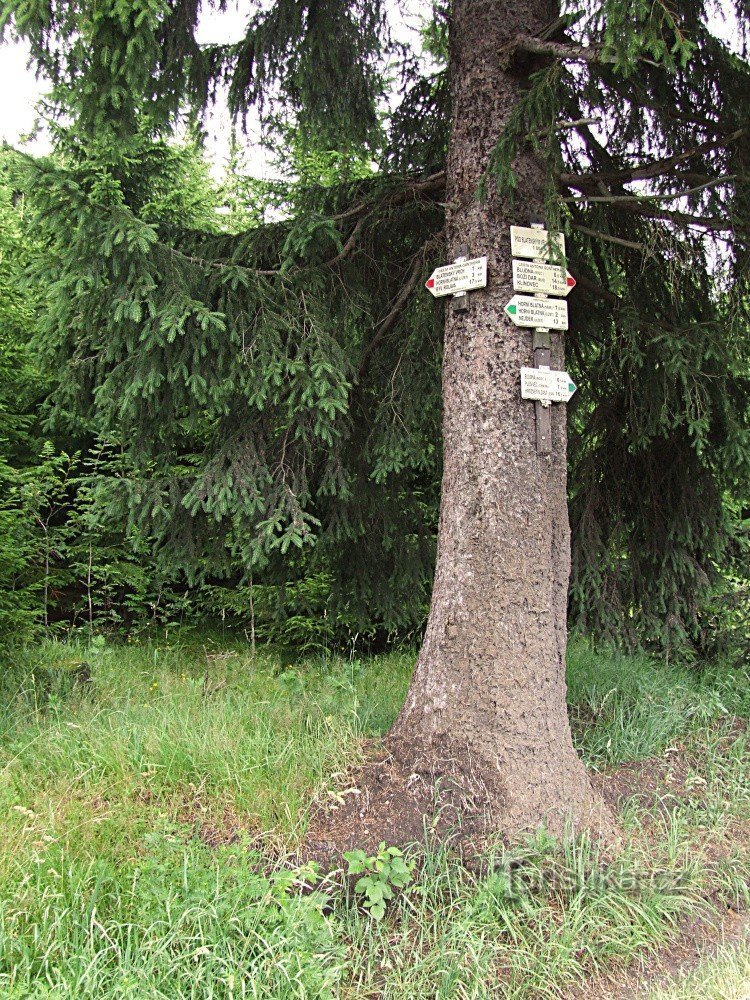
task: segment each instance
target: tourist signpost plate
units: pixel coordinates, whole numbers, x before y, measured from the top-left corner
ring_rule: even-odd
[[[541,293],[556,296],[567,296],[576,284],[575,279],[563,268],[558,265],[547,264],[529,260],[517,260],[512,261],[513,273],[513,287],[516,292]]]
[[[564,235],[560,233],[553,233],[541,228],[510,226],[511,254],[515,257],[543,259],[549,261],[555,255],[555,251],[562,257],[565,253],[565,244]],[[551,253],[550,244],[553,249]]]
[[[514,295],[505,308],[506,313],[515,325],[522,327],[568,330],[568,310],[566,302],[556,299],[537,298],[530,296]]]
[[[567,372],[558,371],[541,368],[521,367],[521,395],[523,399],[557,402],[568,402],[577,389]]]
[[[425,285],[434,297],[440,297],[461,292],[466,292],[483,288],[487,286],[487,255],[436,268]]]

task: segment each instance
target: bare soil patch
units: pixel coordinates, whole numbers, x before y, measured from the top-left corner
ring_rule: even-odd
[[[440,738],[417,739],[399,736],[366,747],[365,761],[352,772],[349,783],[339,790],[322,795],[313,809],[303,854],[328,866],[338,863],[343,852],[355,848],[375,853],[380,842],[401,845],[424,841],[427,834],[442,839],[459,829],[461,840],[475,840],[491,827],[493,814],[504,798],[504,791],[497,773],[463,744]]]
[[[637,797],[639,807],[645,811],[656,809],[661,812],[669,812],[677,805],[701,794],[700,787],[691,785],[688,781],[694,765],[680,747],[665,751],[663,756],[650,758],[640,761],[629,762],[592,776],[592,783],[601,793],[608,805],[617,813],[627,801]]]

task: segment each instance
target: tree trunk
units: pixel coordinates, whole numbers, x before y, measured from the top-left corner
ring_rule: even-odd
[[[511,834],[543,825],[559,833],[569,818],[578,826],[610,825],[572,745],[565,699],[566,608],[570,558],[566,490],[566,412],[563,403],[552,406],[552,455],[536,454],[534,403],[520,399],[520,367],[533,364],[531,331],[515,327],[505,316],[504,306],[513,294],[509,228],[543,212],[543,169],[529,151],[521,151],[515,164],[519,180],[513,205],[491,182],[484,202],[476,194],[490,155],[524,85],[523,79],[503,71],[498,53],[518,33],[535,34],[558,15],[555,0],[525,0],[500,7],[494,0],[454,0],[451,30],[452,126],[448,166],[448,241],[451,260],[465,244],[470,256],[488,254],[488,288],[469,294],[469,310],[460,314],[447,305],[443,370],[443,428],[444,468],[435,583],[425,639],[406,702],[391,735],[464,744],[484,770],[493,769],[493,826]],[[562,335],[553,334],[552,367],[565,368]]]

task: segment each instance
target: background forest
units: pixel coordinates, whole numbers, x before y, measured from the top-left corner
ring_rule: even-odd
[[[440,307],[415,293],[388,351],[398,353],[403,375],[385,387],[376,370],[356,414],[347,409],[357,314],[384,316],[400,272],[431,233],[433,254],[411,265],[418,280],[440,259],[441,211],[429,189],[370,225],[364,261],[353,261],[326,215],[388,184],[360,154],[342,157],[301,149],[290,181],[258,182],[244,175],[240,151],[235,149],[222,184],[213,181],[198,145],[146,139],[132,167],[139,183],[126,200],[116,181],[118,207],[69,230],[82,185],[112,185],[106,163],[86,162],[73,168],[63,154],[35,161],[6,147],[0,161],[0,479],[0,630],[5,641],[73,629],[130,631],[170,623],[230,623],[263,639],[308,650],[417,639],[427,615],[440,482]],[[569,367],[582,391],[570,409],[570,492],[574,562],[570,624],[596,639],[670,649],[684,656],[747,648],[749,547],[746,341],[724,341],[719,290],[700,337],[666,351],[661,333],[629,340],[599,313],[596,338],[575,337]],[[281,419],[292,442],[302,439],[317,459],[301,488],[315,501],[296,513],[280,469],[244,469],[233,453],[237,432],[226,420],[233,379],[248,379],[263,372],[252,406],[260,423]],[[280,255],[282,271],[302,259],[339,256],[350,291],[345,299],[334,272],[315,275],[326,312],[296,315],[330,340],[286,357],[288,313],[244,262]],[[126,368],[145,309],[158,346],[117,381],[90,372],[78,383],[62,367],[58,329],[76,326],[100,341],[119,338],[108,347]],[[146,281],[161,284],[158,301],[128,300],[96,264],[89,288],[71,287],[64,258],[106,246],[104,269],[124,267],[133,256],[146,262]],[[122,417],[129,398],[159,394],[153,418],[169,396],[174,420],[145,442],[123,440]],[[170,347],[186,324],[200,331],[217,367],[213,381]],[[272,482],[288,523],[243,487],[243,472]],[[261,342],[236,300],[251,296],[271,337]],[[348,329],[352,342],[331,355],[334,332]],[[225,358],[227,340],[241,342],[240,365]],[[158,370],[170,353],[179,364]],[[59,203],[60,185],[68,185],[69,196]],[[657,405],[666,390],[673,407]]]
[[[120,108],[106,63],[99,68],[105,111],[69,86],[53,86],[47,109],[56,151],[39,159],[6,147],[0,161],[0,547],[0,632],[5,643],[45,631],[131,631],[155,625],[223,622],[265,640],[309,650],[417,641],[425,620],[432,577],[440,482],[440,381],[442,308],[418,289],[443,256],[443,173],[448,127],[445,12],[438,6],[421,34],[429,72],[402,61],[400,82],[381,63],[370,68],[359,118],[335,135],[313,125],[314,94],[263,111],[278,180],[261,182],[249,177],[241,130],[235,133],[221,182],[211,176],[194,114],[168,115],[135,100]],[[678,241],[664,221],[671,213],[629,214],[604,197],[583,216],[579,198],[551,196],[550,210],[565,230],[578,287],[570,302],[569,369],[580,389],[569,407],[570,509],[573,538],[570,626],[593,639],[690,657],[747,649],[750,525],[749,350],[743,255],[735,245],[733,272],[720,226],[706,259],[705,232]],[[586,122],[587,96],[576,91],[575,78],[555,68],[538,73],[518,123],[565,179],[566,161],[581,151],[609,163],[638,141],[641,108],[613,112],[607,149]],[[559,104],[579,126],[577,141],[548,142]],[[403,93],[397,112],[372,115],[373,99],[397,88]],[[697,146],[684,174],[688,181],[716,142]],[[741,166],[747,151],[739,130],[725,141]],[[144,90],[141,67],[124,68],[134,96]],[[746,70],[729,64],[724,88],[741,87]],[[230,104],[241,117],[249,97],[229,88]],[[268,53],[267,77],[284,70],[280,54]],[[147,46],[154,33],[140,25],[134,36]],[[730,129],[733,104],[728,100],[721,128]],[[592,239],[593,223],[611,242]]]

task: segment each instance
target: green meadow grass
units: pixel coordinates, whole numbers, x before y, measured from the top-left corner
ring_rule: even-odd
[[[561,847],[541,837],[512,849],[492,848],[477,871],[461,866],[447,849],[424,846],[412,885],[397,897],[380,924],[369,918],[338,875],[326,880],[285,860],[303,836],[309,800],[359,758],[362,737],[384,733],[400,707],[414,661],[411,654],[287,663],[266,650],[251,658],[246,645],[171,636],[168,642],[117,645],[50,643],[17,654],[0,683],[0,997],[73,998],[405,998],[555,997],[587,975],[649,953],[674,934],[682,915],[705,908],[708,891],[736,906],[747,904],[750,858],[739,846],[730,858],[717,860],[707,848],[750,817],[747,740],[733,719],[750,715],[748,674],[717,667],[698,672],[632,657],[606,657],[574,643],[569,664],[571,714],[576,742],[592,768],[653,756],[679,742],[690,759],[696,794],[655,814],[647,836],[637,836],[643,818],[633,803],[623,820],[631,842],[616,862],[602,860],[584,839]],[[78,662],[89,664],[91,682],[75,682]]]

